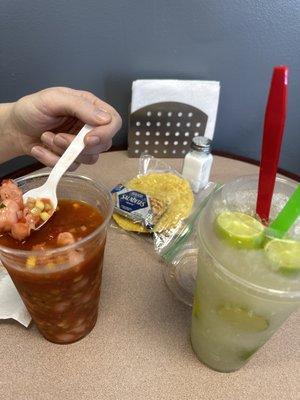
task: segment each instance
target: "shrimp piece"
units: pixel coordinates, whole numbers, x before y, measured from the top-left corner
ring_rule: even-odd
[[[23,208],[23,201],[22,192],[15,183],[11,180],[3,180],[2,184],[0,187],[0,197],[3,201],[8,199],[14,201],[18,204],[19,208]]]
[[[84,261],[84,256],[82,252],[75,250],[71,250],[70,252],[69,250],[68,256],[69,262],[71,265],[75,265],[79,264]]]
[[[32,250],[46,250],[46,242],[41,243],[37,244],[32,247]]]
[[[18,220],[21,220],[23,217],[23,210],[19,210],[18,212],[17,210],[17,214]]]
[[[11,233],[10,233],[13,238],[21,241],[28,237],[30,234],[32,229],[34,229],[38,221],[38,217],[33,215],[30,211],[28,207],[26,207],[22,210],[18,210],[17,213],[17,221],[11,227]]]
[[[11,230],[11,235],[13,238],[18,240],[21,241],[23,240],[30,235],[30,227],[25,223],[19,222],[12,225]]]
[[[14,200],[6,199],[8,200],[4,200],[2,203],[5,207],[5,208],[10,210],[11,211],[18,213],[20,211],[20,207],[19,206]]]
[[[64,246],[75,243],[75,239],[73,235],[69,232],[63,232],[59,234],[57,238],[57,242],[58,246]]]
[[[15,201],[11,200],[5,200],[2,202],[2,206],[0,209],[0,232],[10,231],[11,227],[16,223],[18,222],[18,215],[19,207],[17,203]]]

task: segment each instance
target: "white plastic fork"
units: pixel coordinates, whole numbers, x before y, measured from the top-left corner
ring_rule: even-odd
[[[55,211],[58,202],[56,193],[58,184],[60,180],[63,175],[83,150],[85,146],[84,141],[85,136],[94,128],[86,124],[78,133],[72,142],[63,154],[51,171],[47,180],[42,186],[30,190],[23,195],[23,199],[24,205],[29,198],[39,199],[44,198],[50,200]],[[37,230],[46,223],[49,219],[38,225],[35,229]]]

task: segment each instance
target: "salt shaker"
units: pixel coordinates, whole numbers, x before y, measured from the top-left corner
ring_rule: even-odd
[[[182,174],[190,183],[194,193],[198,193],[200,189],[204,188],[207,184],[209,180],[210,172],[213,160],[213,157],[210,151],[212,141],[206,137],[201,136],[192,138],[191,149],[186,155],[184,159]]]

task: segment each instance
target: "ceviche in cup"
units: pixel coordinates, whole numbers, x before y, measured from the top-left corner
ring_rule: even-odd
[[[31,204],[23,205],[18,195],[40,185],[46,181],[48,174],[44,173],[22,178],[16,180],[18,188],[11,182],[5,182],[11,188],[6,187],[5,194],[0,190],[2,208],[0,210],[0,259],[7,270],[41,334],[47,339],[56,343],[72,343],[86,336],[93,328],[97,320],[103,262],[107,228],[112,212],[112,203],[110,193],[103,185],[85,177],[67,174],[62,178],[58,186],[58,208],[52,211],[47,199],[32,199]],[[32,230],[33,223],[30,215],[33,209],[36,223],[47,216],[43,213],[53,214],[47,223],[38,230]]]

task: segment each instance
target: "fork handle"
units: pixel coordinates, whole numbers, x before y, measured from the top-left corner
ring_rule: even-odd
[[[83,150],[85,146],[84,141],[85,136],[94,128],[91,126],[86,124],[78,133],[69,146],[65,151],[50,173],[48,178],[48,182],[49,182],[56,187],[58,183],[62,176],[67,170]]]

